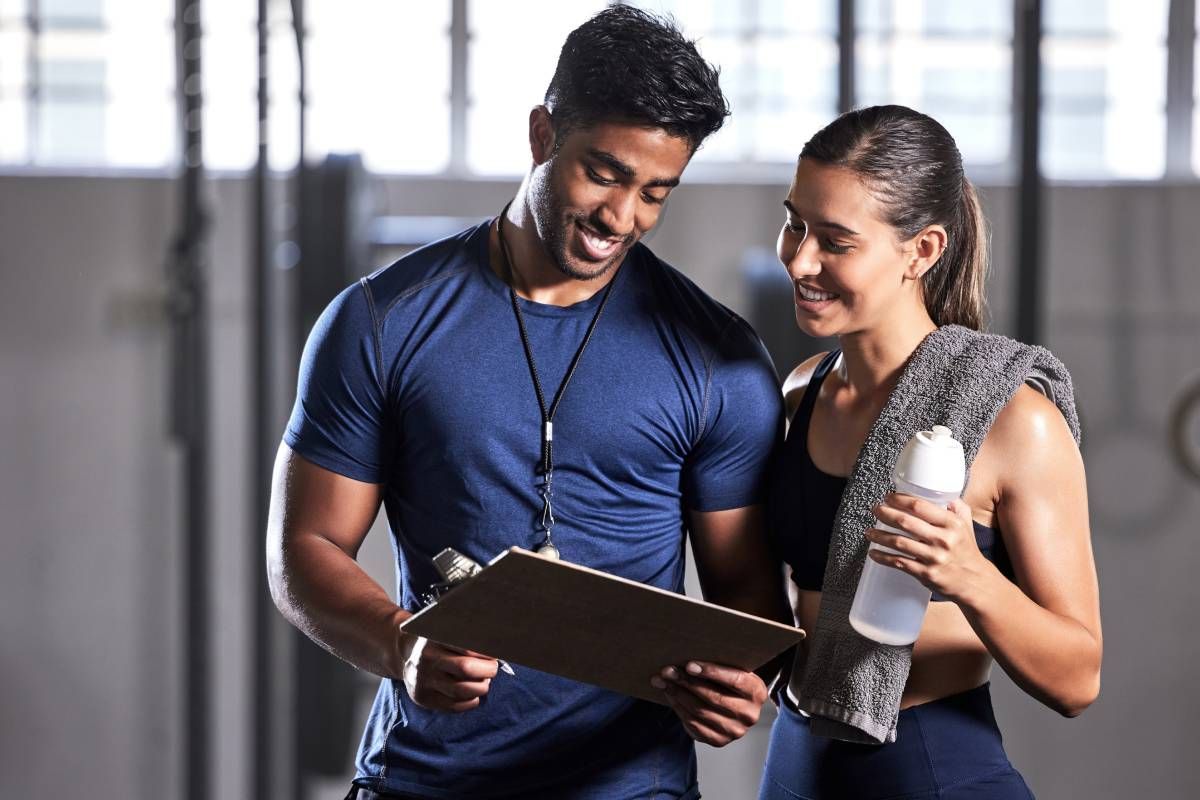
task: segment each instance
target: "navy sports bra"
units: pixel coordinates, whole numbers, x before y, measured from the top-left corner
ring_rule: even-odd
[[[777,553],[792,568],[792,579],[801,590],[821,591],[834,522],[847,479],[821,472],[812,461],[807,448],[807,436],[813,409],[821,384],[837,362],[840,351],[835,350],[824,357],[814,372],[791,422],[785,442],[777,453],[775,465],[771,472],[767,509],[770,531]],[[1009,579],[1013,579],[1012,567],[1003,540],[993,529],[974,522],[974,533],[981,552]],[[945,600],[943,596],[934,593],[932,600]]]

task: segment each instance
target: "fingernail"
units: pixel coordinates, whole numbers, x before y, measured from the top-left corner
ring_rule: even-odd
[[[673,680],[677,679],[679,676],[677,670],[673,667],[668,667],[663,670],[663,676],[668,679]]]
[[[650,680],[652,687],[660,690],[666,688],[667,683],[657,676],[653,676]]]
[[[697,675],[701,674],[702,670],[701,666],[698,664],[693,662],[689,662],[686,666],[687,672],[693,675]]]

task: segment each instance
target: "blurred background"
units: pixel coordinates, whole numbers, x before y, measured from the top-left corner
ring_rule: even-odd
[[[96,798],[342,798],[375,682],[327,656],[282,623],[266,594],[262,547],[269,468],[292,400],[298,351],[315,316],[338,289],[408,250],[499,212],[528,166],[527,111],[541,100],[564,35],[604,4],[599,0],[424,0],[0,0],[0,797],[79,795]],[[1040,798],[1200,797],[1200,770],[1192,751],[1200,688],[1196,685],[1200,491],[1200,123],[1197,0],[682,0],[638,4],[672,14],[721,71],[734,116],[697,155],[649,244],[759,329],[783,372],[820,345],[794,331],[789,286],[772,254],[794,161],[805,140],[843,108],[899,101],[935,115],[956,136],[992,223],[991,329],[1051,347],[1073,371],[1080,403],[1107,648],[1101,699],[1078,720],[1059,719],[993,672],[998,713],[1011,756]],[[725,750],[700,749],[705,797],[754,798],[771,718]],[[396,584],[386,528],[376,525],[361,558],[384,587]]]

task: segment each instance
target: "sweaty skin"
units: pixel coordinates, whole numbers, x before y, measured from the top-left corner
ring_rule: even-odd
[[[950,510],[891,494],[874,510],[879,519],[910,534],[910,539],[872,529],[864,532],[869,540],[902,551],[900,556],[872,552],[874,560],[912,575],[949,600],[931,604],[915,646],[901,708],[962,692],[986,682],[994,658],[1024,691],[1065,716],[1076,716],[1098,696],[1102,650],[1098,585],[1090,541],[1084,468],[1078,447],[1056,405],[1024,385],[1001,411],[977,454],[964,495]],[[807,433],[807,449],[816,468],[835,476],[849,476],[865,438],[890,395],[910,354],[935,327],[920,293],[920,280],[944,252],[948,235],[941,225],[931,225],[901,242],[870,191],[851,170],[802,159],[784,205],[788,215],[778,240],[778,255],[794,284],[797,325],[810,337],[837,336],[844,357],[820,386]],[[999,532],[1010,555],[1017,583],[1011,581],[980,553],[971,528],[972,519]],[[783,386],[790,420],[819,360],[819,355],[796,367]],[[799,590],[789,581],[797,624],[806,629],[815,628],[821,592]]]

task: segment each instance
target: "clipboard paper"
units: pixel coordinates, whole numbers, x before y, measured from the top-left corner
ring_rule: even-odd
[[[549,559],[515,547],[499,555],[486,568],[401,624],[402,630],[453,647],[462,648],[654,702],[665,703],[661,693],[650,686],[649,679],[665,667],[697,659],[753,671],[804,638],[803,630],[563,561]]]

